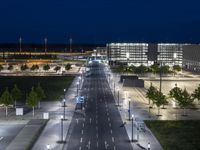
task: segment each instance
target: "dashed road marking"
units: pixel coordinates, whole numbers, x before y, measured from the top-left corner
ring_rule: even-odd
[[[82,136],[80,139],[80,143],[82,143],[82,139],[83,141]]]
[[[114,144],[114,137],[112,137],[112,141]]]

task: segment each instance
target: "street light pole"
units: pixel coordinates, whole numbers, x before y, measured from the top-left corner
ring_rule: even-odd
[[[131,118],[132,122],[132,131],[131,138],[131,142],[133,142],[134,141],[133,136],[133,127],[134,115],[132,113],[132,120]]]
[[[77,95],[78,97],[78,92],[79,88],[78,90],[79,86],[79,83],[77,81]]]
[[[63,111],[64,115],[64,121],[65,119],[65,113],[66,101],[67,100],[63,99],[64,105],[64,113]]]
[[[63,141],[63,116],[61,116],[61,144]]]
[[[147,146],[147,150],[150,150],[150,141]]]
[[[21,47],[22,40],[21,36],[19,39],[20,52],[21,54],[22,48],[21,49],[22,45]]]
[[[118,97],[117,95],[118,99],[118,107],[119,105],[119,89],[118,92]]]
[[[115,81],[114,83],[114,97],[115,95]]]
[[[129,101],[129,111],[128,109],[129,117],[129,122],[130,120],[130,98]]]
[[[162,91],[162,63],[160,61],[160,89],[159,90],[161,94]]]

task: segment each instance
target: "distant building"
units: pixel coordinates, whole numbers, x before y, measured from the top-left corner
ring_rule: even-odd
[[[188,70],[198,72],[200,71],[200,44],[187,44],[183,46],[183,67]]]
[[[183,53],[183,49],[182,48],[183,44],[162,43],[157,44],[145,43],[109,43],[111,44],[107,44],[107,54],[109,62],[111,65],[120,64],[125,64],[138,66],[141,65],[149,66],[155,63],[160,63],[164,65],[170,65],[168,66],[178,65],[182,66]]]

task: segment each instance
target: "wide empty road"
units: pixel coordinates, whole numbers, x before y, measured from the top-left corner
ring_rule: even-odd
[[[95,64],[91,68],[92,76],[85,78],[82,88],[81,95],[85,96],[86,100],[84,106],[85,104],[85,110],[81,111],[80,110],[75,112],[72,121],[71,126],[68,133],[65,149],[70,150],[89,150],[87,149],[96,150],[126,150],[133,150],[131,145],[126,131],[124,127],[120,127],[123,123],[117,108],[115,104],[114,99],[105,76],[104,69],[102,65]],[[77,109],[81,106],[77,105]]]

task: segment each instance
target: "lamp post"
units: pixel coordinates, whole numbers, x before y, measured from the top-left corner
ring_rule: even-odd
[[[22,45],[21,47],[22,42],[22,38],[20,36],[19,41],[19,42],[20,54],[22,50]]]
[[[129,105],[128,103],[129,107],[128,111],[129,115],[129,122],[130,120],[130,97],[129,100]]]
[[[132,120],[131,118],[132,122],[132,131],[131,138],[131,142],[134,142],[133,135],[133,124],[134,118],[134,114],[132,114]]]
[[[159,90],[161,94],[162,91],[162,62],[160,62],[160,89]]]
[[[50,150],[50,144],[47,144],[46,146],[47,150]]]
[[[64,107],[63,105],[64,109],[64,113],[63,111],[64,117],[64,121],[65,119],[65,113],[66,101],[64,98],[63,101]]]
[[[65,88],[64,91],[64,97],[65,99],[66,90]]]
[[[77,95],[78,97],[79,89],[79,82],[77,82]]]
[[[61,116],[61,144],[63,141],[63,116]]]
[[[44,38],[45,48],[45,55],[47,51],[47,39],[48,41],[47,37]]]
[[[114,85],[114,97],[115,95],[115,81],[113,87]]]
[[[120,106],[119,101],[119,90],[118,88],[118,93],[117,97],[118,101],[118,106]]]

